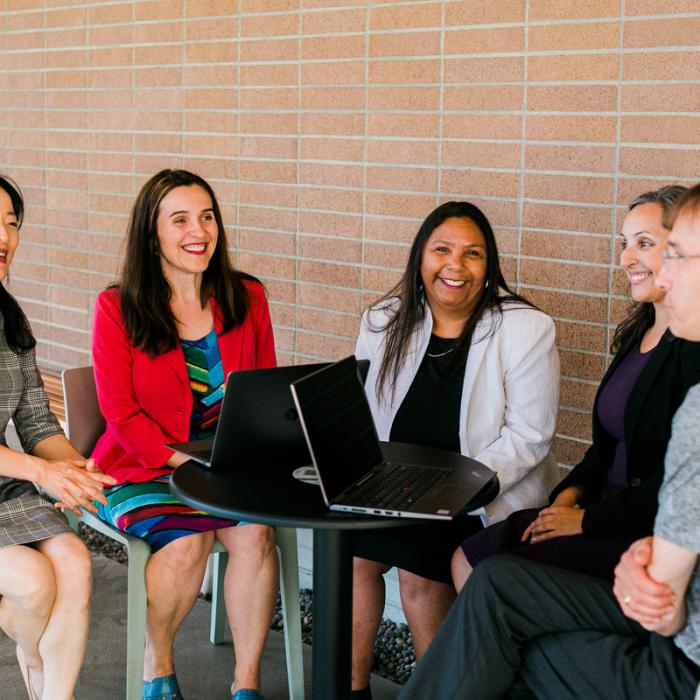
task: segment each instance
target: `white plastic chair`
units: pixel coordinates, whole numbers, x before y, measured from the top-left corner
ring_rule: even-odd
[[[75,530],[81,521],[108,537],[126,546],[128,556],[126,700],[139,700],[142,696],[142,677],[143,673],[147,598],[145,580],[145,569],[150,553],[150,546],[139,538],[128,535],[85,510],[80,520],[66,511]],[[291,528],[276,528],[276,541],[280,567],[280,585],[290,700],[304,700],[304,690],[296,529]],[[62,375],[67,435],[80,454],[89,455],[105,429],[105,422],[99,408],[92,366],[64,370]],[[222,545],[217,540],[212,551],[212,604],[210,628],[210,641],[214,646],[223,642],[227,622],[223,592],[223,580],[228,556]]]

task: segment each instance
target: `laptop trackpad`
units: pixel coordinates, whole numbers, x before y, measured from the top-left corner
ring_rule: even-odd
[[[423,496],[416,501],[413,508],[442,515],[449,513],[455,515],[463,509],[467,501],[463,490],[457,489],[452,485],[448,484],[441,484],[436,486]]]

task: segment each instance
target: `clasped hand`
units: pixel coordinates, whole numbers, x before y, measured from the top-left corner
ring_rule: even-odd
[[[676,597],[671,586],[656,581],[649,575],[647,568],[651,562],[653,549],[653,537],[647,537],[633,543],[622,556],[615,570],[615,579],[613,592],[626,616],[638,622],[648,630],[664,634],[667,620],[675,611]]]
[[[75,459],[63,458],[46,460],[48,459],[34,458],[39,460],[40,476],[38,484],[57,500],[56,507],[69,509],[80,517],[82,508],[93,512],[97,511],[94,501],[106,504],[106,499],[102,491],[105,485],[113,485],[117,483],[113,477],[103,474],[97,467],[94,459]]]

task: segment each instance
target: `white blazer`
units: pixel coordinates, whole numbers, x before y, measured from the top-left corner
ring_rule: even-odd
[[[517,302],[504,304],[500,323],[497,312],[487,312],[476,327],[465,369],[460,416],[460,445],[462,454],[480,461],[499,475],[500,495],[485,507],[484,523],[489,524],[503,519],[516,510],[544,505],[551,490],[560,480],[558,469],[550,449],[556,426],[559,398],[559,359],[555,344],[555,328],[552,319],[542,312]],[[380,364],[383,358],[386,333],[382,330],[399,301],[395,300],[379,307],[374,307],[363,313],[356,349],[358,359],[370,359],[366,391],[380,440],[388,440],[394,419],[411,385],[426,351],[432,330],[432,315],[427,311],[424,323],[410,339],[406,359],[397,379],[394,396],[387,390],[380,401],[376,389]],[[497,326],[493,331],[494,316]]]

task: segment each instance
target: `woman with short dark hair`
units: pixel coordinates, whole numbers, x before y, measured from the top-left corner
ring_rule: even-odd
[[[41,698],[72,699],[86,647],[89,622],[91,583],[91,561],[85,546],[70,528],[66,518],[57,508],[66,507],[80,515],[80,508],[96,511],[92,501],[105,501],[101,491],[103,484],[113,484],[115,480],[100,473],[92,460],[85,460],[66,439],[57,420],[51,412],[35,359],[35,340],[26,317],[16,301],[4,287],[18,242],[24,209],[22,195],[16,184],[6,176],[0,176],[0,627],[17,643],[16,652],[30,700]],[[7,447],[5,434],[11,419],[25,452],[19,452]],[[40,486],[56,503],[40,493],[32,482]]]
[[[277,586],[277,558],[272,527],[213,518],[178,502],[169,492],[169,475],[188,458],[165,445],[212,437],[218,420],[226,374],[233,370],[272,367],[276,363],[271,322],[264,288],[257,280],[231,267],[223,222],[215,194],[205,179],[184,170],[162,170],[147,181],[135,201],[128,229],[125,256],[118,284],[98,295],[94,316],[93,357],[98,398],[107,426],[92,455],[119,484],[106,492],[107,504],[100,508],[100,516],[123,531],[146,539],[153,551],[146,568],[147,610],[143,700],[165,697],[176,700],[182,697],[175,674],[172,640],[196,599],[214,538],[220,540],[229,553],[224,592],[237,662],[231,691],[235,700],[260,698],[260,658],[273,613]]]
[[[365,388],[380,438],[455,451],[478,460],[498,473],[501,494],[485,508],[485,521],[499,520],[521,507],[542,505],[559,474],[550,450],[558,408],[559,367],[553,320],[508,288],[500,268],[495,237],[489,221],[479,208],[467,202],[447,202],[433,211],[422,224],[412,244],[404,274],[397,285],[363,314],[356,355],[371,361]],[[402,602],[418,659],[437,630],[454,598],[449,566],[453,550],[465,536],[482,528],[479,517],[469,517],[452,522],[355,533],[354,551],[353,648],[353,685],[355,698],[371,698],[368,686],[374,643],[384,604],[383,573],[397,565]]]

